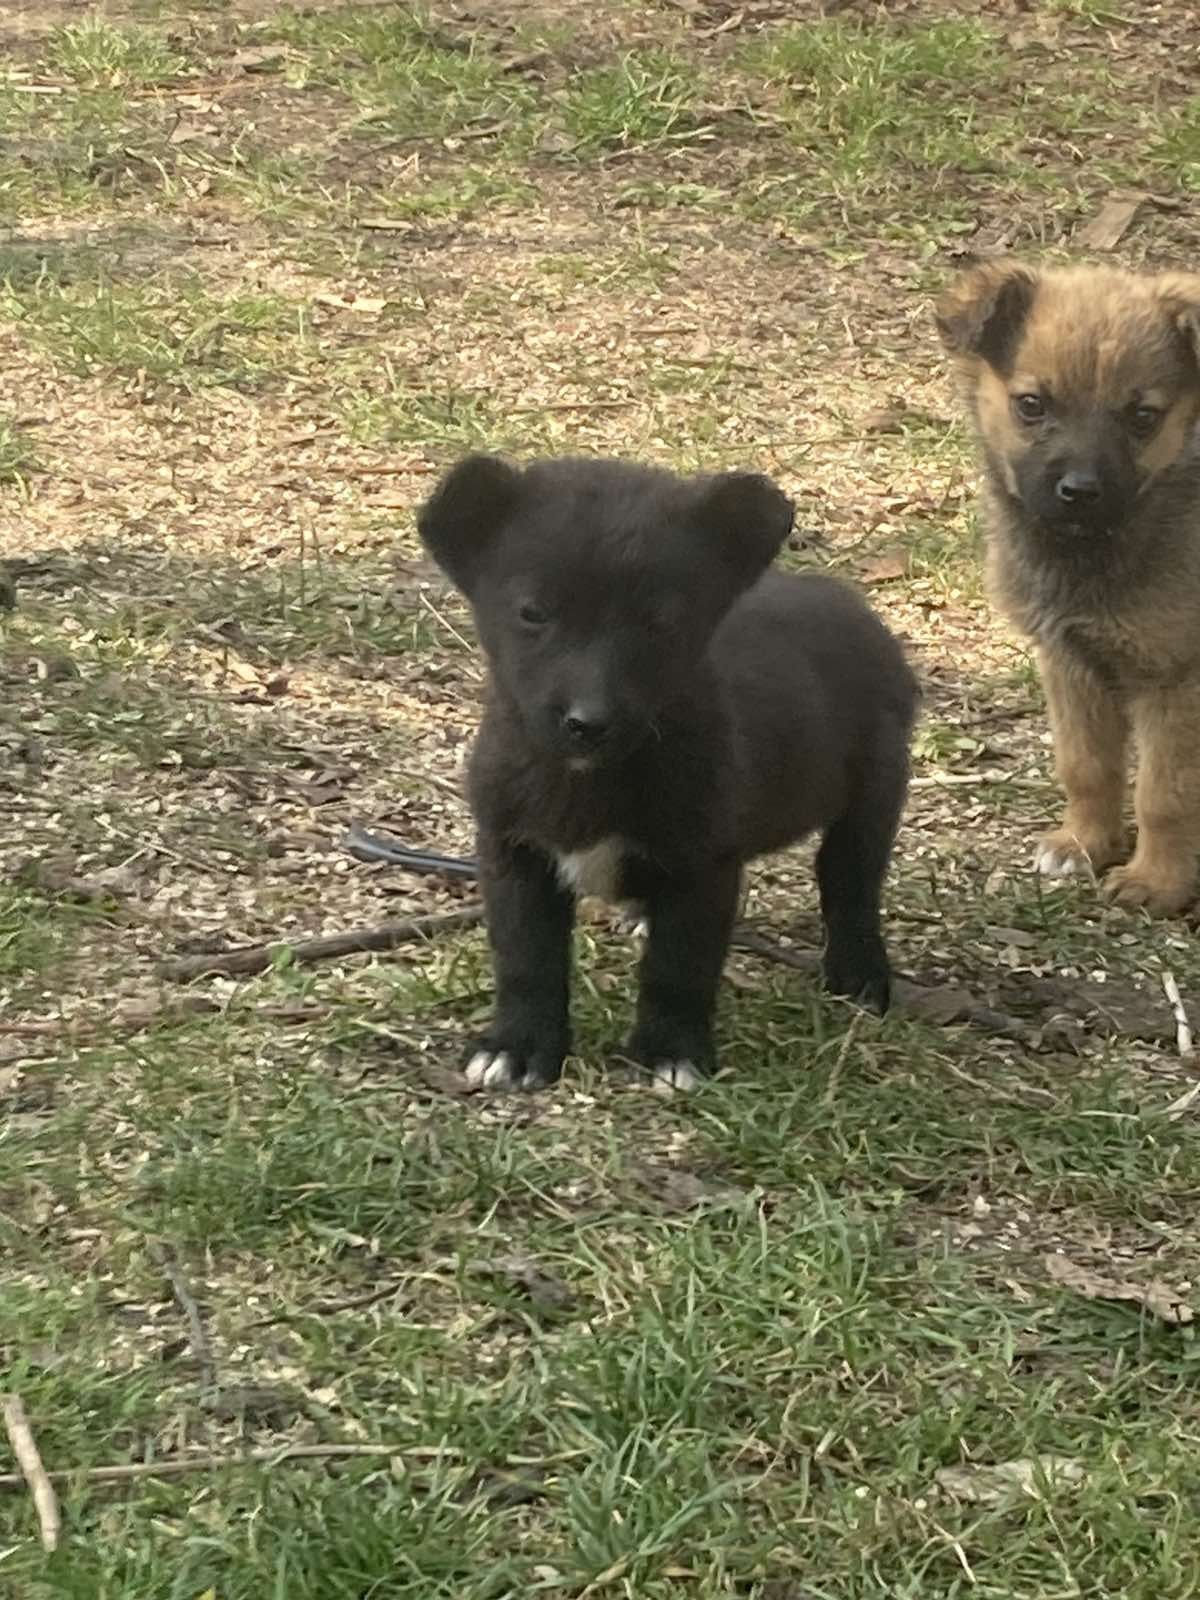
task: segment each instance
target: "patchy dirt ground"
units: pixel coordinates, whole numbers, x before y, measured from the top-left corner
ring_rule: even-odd
[[[209,3],[7,6],[0,29],[0,550],[13,604],[0,614],[1,1347],[48,1466],[65,1473],[61,1548],[44,1556],[28,1498],[5,1491],[0,1573],[27,1596],[758,1596],[1190,1596],[1196,1583],[1192,1290],[1200,1164],[1165,973],[1192,1007],[1200,976],[1193,931],[1108,911],[1090,886],[1045,890],[1027,872],[1032,840],[1056,806],[1037,675],[981,597],[971,458],[928,316],[931,296],[970,251],[1087,255],[1090,224],[1114,194],[1142,197],[1113,258],[1151,267],[1188,264],[1200,244],[1200,57],[1191,6],[1041,3],[786,5],[767,0],[310,7]],[[723,1009],[724,1076],[682,1107],[603,1067],[629,1009],[632,952],[604,921],[580,933],[580,1059],[556,1093],[520,1104],[467,1097],[454,1070],[462,1037],[487,1010],[489,974],[478,928],[309,967],[278,956],[263,976],[170,982],[164,961],[460,909],[472,886],[357,864],[340,845],[352,820],[451,853],[471,846],[457,781],[480,687],[468,616],[419,553],[411,512],[446,463],[471,446],[527,453],[568,449],[770,470],[799,504],[791,563],[831,566],[861,583],[908,644],[928,689],[911,800],[888,898],[894,956],[919,987],[881,1024],[821,998],[804,966],[819,935],[806,851],[757,871]],[[312,1451],[269,1468],[230,1458]]]

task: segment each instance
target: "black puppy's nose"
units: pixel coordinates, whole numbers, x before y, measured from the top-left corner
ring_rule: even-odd
[[[1100,498],[1101,488],[1098,477],[1093,472],[1078,470],[1066,472],[1058,481],[1056,487],[1056,495],[1065,504],[1086,508]]]
[[[570,707],[563,713],[562,721],[563,729],[571,741],[582,749],[593,747],[602,740],[607,730],[607,723],[603,716],[595,709],[578,704]]]

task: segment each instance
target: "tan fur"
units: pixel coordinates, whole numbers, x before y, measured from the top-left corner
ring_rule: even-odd
[[[1193,897],[1200,844],[1200,681],[1174,689],[1152,691],[1133,699],[1132,712],[1139,761],[1135,792],[1135,812],[1138,824],[1137,846],[1130,863],[1111,872],[1106,885],[1119,904],[1145,907],[1149,912],[1168,915],[1181,910]]]
[[[967,271],[938,305],[939,332],[951,353],[980,439],[986,471],[989,588],[996,602],[1037,644],[1066,809],[1061,825],[1043,837],[1038,862],[1045,871],[1103,870],[1124,854],[1122,816],[1130,733],[1139,759],[1134,804],[1139,837],[1131,861],[1109,873],[1104,886],[1119,904],[1166,915],[1178,912],[1194,895],[1200,851],[1200,446],[1200,277],[1184,274],[1138,275],[1100,267],[1039,271],[1019,262],[998,262]],[[1146,440],[1129,435],[1127,450],[1137,479],[1132,511],[1120,526],[1065,551],[1050,538],[1021,495],[1022,473],[1038,471],[1037,430],[1025,426],[1016,409],[1019,396],[1043,397],[1066,428],[1114,427],[1137,406],[1155,408],[1162,419]]]
[[[1066,654],[1044,649],[1039,652],[1039,663],[1050,715],[1058,777],[1068,801],[1061,825],[1043,838],[1041,850],[1057,852],[1064,863],[1070,858],[1078,868],[1100,873],[1124,855],[1123,806],[1129,721],[1124,709]]]

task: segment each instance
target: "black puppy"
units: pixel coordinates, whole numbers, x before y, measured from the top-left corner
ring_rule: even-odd
[[[764,574],[790,532],[793,506],[765,476],[735,473],[691,478],[610,460],[559,459],[518,469],[494,457],[474,456],[453,467],[418,515],[427,550],[471,602],[489,670],[486,706],[468,778],[498,994],[493,1026],[473,1047],[466,1075],[489,1087],[535,1087],[555,1081],[570,1047],[569,948],[577,893],[635,906],[649,920],[630,1055],[669,1084],[685,1089],[713,1065],[712,1013],[737,907],[742,863],[823,829],[817,872],[827,937],[824,968],[829,989],[887,1009],[890,972],[878,918],[881,888],[905,794],[917,687],[897,642],[857,595],[827,575]]]

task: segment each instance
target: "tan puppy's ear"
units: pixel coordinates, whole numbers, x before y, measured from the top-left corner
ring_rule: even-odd
[[[961,362],[971,364],[979,358],[996,368],[1006,364],[1037,293],[1038,274],[1034,268],[1019,262],[1005,260],[981,264],[967,269],[943,294],[936,308],[936,324],[944,346]]]
[[[1167,314],[1187,341],[1196,359],[1200,362],[1200,275],[1178,272],[1160,274],[1154,281],[1155,288]]]

